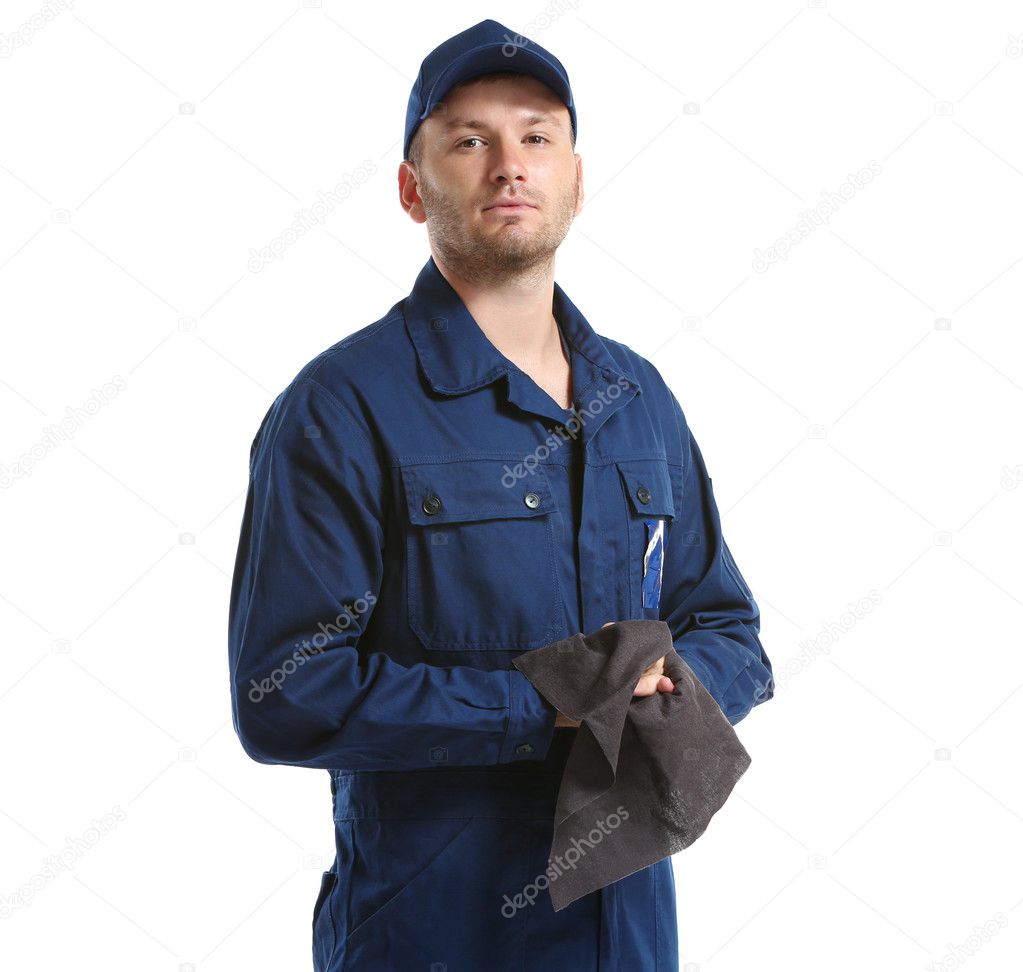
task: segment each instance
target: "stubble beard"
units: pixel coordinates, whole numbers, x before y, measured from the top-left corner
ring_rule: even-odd
[[[539,213],[510,218],[514,225],[501,225],[485,233],[477,233],[465,219],[457,204],[447,195],[420,178],[419,191],[427,217],[427,231],[433,248],[443,262],[464,280],[473,284],[496,284],[513,280],[526,281],[542,278],[550,273],[556,251],[565,237],[574,218],[579,192],[578,173],[574,181],[560,196],[539,201]],[[526,226],[529,219],[538,222],[535,230]],[[483,219],[495,220],[491,215]]]

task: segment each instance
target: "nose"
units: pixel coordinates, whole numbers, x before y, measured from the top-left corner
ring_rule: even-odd
[[[528,174],[523,147],[512,138],[502,137],[494,139],[494,148],[491,158],[492,163],[491,178],[498,183],[527,181]]]

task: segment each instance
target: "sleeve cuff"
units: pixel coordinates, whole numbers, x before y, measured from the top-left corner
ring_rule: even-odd
[[[509,671],[509,699],[507,727],[498,762],[505,763],[526,760],[540,761],[545,758],[552,742],[557,711],[537,690],[523,673],[514,668]]]
[[[737,677],[728,691],[729,702],[724,708],[726,716],[733,726],[742,720],[749,714],[753,707],[773,697],[774,691],[773,678],[769,675],[767,684],[760,681],[751,674],[751,668],[747,667],[738,673]]]
[[[692,670],[709,694],[720,704],[720,700],[715,692],[713,681],[704,665],[696,657],[683,652],[678,652],[680,656]],[[678,651],[677,644],[676,651]]]

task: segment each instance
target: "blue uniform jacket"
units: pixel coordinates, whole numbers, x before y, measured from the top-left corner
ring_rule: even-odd
[[[472,968],[472,948],[486,948],[487,968],[583,968],[677,969],[670,860],[594,893],[554,917],[544,894],[517,916],[500,915],[501,891],[510,897],[545,867],[558,765],[570,730],[554,729],[555,711],[510,662],[518,654],[619,619],[658,618],[669,624],[675,646],[734,725],[773,694],[772,666],[759,640],[760,611],[725,542],[707,468],[679,403],[654,366],[622,343],[598,335],[556,283],[553,310],[573,363],[574,409],[567,412],[489,341],[430,257],[407,299],[309,361],[271,405],[251,443],[249,483],[230,599],[229,652],[234,729],[253,760],[330,770],[338,857],[324,876],[314,912],[314,965],[317,970]],[[587,940],[563,945],[565,929]]]

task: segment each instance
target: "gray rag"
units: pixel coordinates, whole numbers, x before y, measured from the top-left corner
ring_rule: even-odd
[[[556,913],[580,897],[678,852],[698,839],[752,760],[722,710],[676,650],[666,621],[636,619],[617,622],[585,636],[580,633],[517,656],[512,663],[554,707],[580,723],[559,786],[548,872],[550,896]],[[675,684],[674,693],[658,692],[651,696],[632,696],[645,668],[665,655],[664,671]]]

